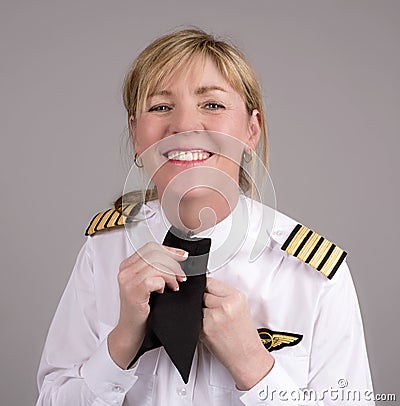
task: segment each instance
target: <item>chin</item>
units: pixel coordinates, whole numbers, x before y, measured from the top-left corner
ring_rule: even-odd
[[[197,186],[184,193],[182,197],[182,200],[188,201],[189,200],[202,200],[206,201],[208,200],[212,201],[218,195],[219,197],[220,193],[216,190],[206,186]]]
[[[167,190],[163,190],[162,195],[163,197],[176,203],[195,201],[202,200],[207,201],[211,201],[221,194],[216,190],[206,186],[198,186],[189,189],[185,188],[180,188],[179,185],[174,185],[174,187],[170,187],[169,186]]]

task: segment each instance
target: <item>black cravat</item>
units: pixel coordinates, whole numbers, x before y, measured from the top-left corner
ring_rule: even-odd
[[[202,324],[202,304],[206,283],[206,272],[211,242],[210,238],[189,238],[172,226],[164,240],[164,245],[185,250],[189,253],[188,259],[180,264],[189,280],[180,284],[180,290],[175,293],[166,287],[163,295],[153,292],[150,297],[150,312],[146,334],[141,347],[136,356],[129,366],[130,368],[146,351],[163,346],[172,361],[178,370],[184,382],[187,383],[194,354]]]

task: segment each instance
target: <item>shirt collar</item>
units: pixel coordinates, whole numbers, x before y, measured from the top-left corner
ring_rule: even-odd
[[[259,257],[267,246],[281,246],[297,223],[290,218],[269,207],[240,194],[238,202],[233,211],[224,219],[213,227],[192,236],[198,238],[211,238],[211,248],[209,258],[209,272],[214,271],[225,265],[240,251],[247,255],[251,263]],[[152,239],[161,244],[171,226],[160,205],[159,200],[146,202],[143,208],[147,213],[145,217]]]
[[[232,212],[224,219],[211,228],[189,237],[190,238],[211,238],[211,247],[209,257],[208,268],[210,272],[215,271],[229,262],[241,249],[247,238],[251,224],[248,207],[248,201],[250,200],[241,194],[236,205]],[[148,203],[156,213],[154,217],[154,234],[158,242],[162,243],[171,225],[164,213],[158,201]]]

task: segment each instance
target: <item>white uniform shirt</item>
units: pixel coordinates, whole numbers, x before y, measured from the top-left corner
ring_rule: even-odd
[[[302,339],[297,345],[285,347],[270,353],[276,360],[271,372],[249,391],[238,391],[228,370],[199,342],[193,361],[188,384],[184,384],[178,372],[162,347],[145,353],[135,368],[128,370],[120,369],[110,357],[107,346],[107,336],[117,323],[119,314],[119,291],[117,277],[120,263],[151,239],[162,242],[169,228],[162,218],[158,202],[149,202],[144,209],[151,213],[149,220],[135,223],[129,231],[136,241],[130,241],[124,228],[114,229],[89,237],[80,252],[77,261],[50,328],[38,372],[39,398],[36,405],[74,406],[85,405],[167,406],[206,405],[305,405],[372,404],[372,387],[358,302],[349,270],[344,260],[331,281],[309,265],[283,251],[281,247],[297,223],[276,211],[275,225],[266,247],[254,262],[248,260],[260,231],[262,207],[259,203],[251,205],[246,239],[232,260],[208,275],[227,283],[245,293],[257,328],[267,328],[275,331],[302,334]],[[211,250],[225,238],[231,225],[229,217],[214,227]],[[210,263],[215,259],[210,252]]]

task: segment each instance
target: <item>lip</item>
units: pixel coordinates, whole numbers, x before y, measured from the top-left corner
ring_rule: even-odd
[[[211,153],[211,152],[205,149],[200,147],[188,146],[176,146],[170,148],[161,154],[166,155],[172,151],[182,151],[187,152],[185,151],[200,152],[204,152]]]

